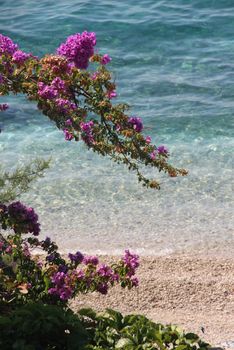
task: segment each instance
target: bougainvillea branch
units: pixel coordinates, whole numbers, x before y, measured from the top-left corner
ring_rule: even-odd
[[[129,170],[134,170],[144,186],[160,189],[160,184],[155,180],[149,179],[143,175],[142,170],[144,166],[154,167],[172,177],[187,174],[186,170],[173,167],[168,163],[169,153],[166,147],[153,145],[150,137],[143,134],[144,127],[141,118],[137,116],[130,116],[126,113],[128,105],[115,103],[111,101],[117,96],[115,83],[111,80],[111,74],[107,68],[107,64],[112,60],[107,54],[101,55],[95,53],[96,37],[95,33],[83,32],[71,36],[57,49],[56,54],[48,55],[40,59],[32,55],[19,50],[18,46],[8,37],[0,35],[0,95],[23,93],[31,100],[36,101],[39,109],[47,116],[56,123],[57,127],[62,130],[67,141],[84,141],[88,148],[104,156],[108,156],[116,162],[125,164]],[[7,108],[5,104],[1,104],[0,109],[2,112]]]
[[[117,263],[110,265],[100,263],[97,256],[93,256],[85,255],[78,251],[75,253],[71,253],[65,258],[59,253],[57,245],[48,236],[43,240],[39,240],[40,226],[38,222],[38,217],[33,208],[28,207],[18,201],[7,205],[0,204],[0,311],[2,306],[11,308],[16,305],[40,300],[48,304],[56,304],[66,306],[69,299],[74,298],[77,294],[97,291],[102,294],[107,294],[110,287],[119,284],[123,287],[131,288],[138,286],[138,280],[135,273],[139,265],[139,259],[138,255],[125,251],[125,255]],[[1,233],[1,229],[8,232],[6,236]],[[14,232],[9,234],[9,230]],[[29,234],[33,235],[28,237]]]

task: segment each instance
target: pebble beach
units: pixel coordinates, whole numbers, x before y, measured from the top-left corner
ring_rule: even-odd
[[[196,254],[182,255],[175,254],[162,257],[145,257],[140,259],[140,266],[137,273],[140,282],[138,287],[130,291],[115,287],[109,291],[108,295],[104,296],[97,293],[79,296],[72,303],[72,308],[76,310],[86,307],[92,307],[97,310],[102,311],[106,308],[113,308],[125,314],[132,313],[139,313],[144,315],[156,322],[167,324],[177,324],[187,332],[194,332],[214,347],[219,347],[227,349],[234,349],[234,258],[226,258],[219,256],[209,256]],[[119,258],[113,257],[102,256],[102,260],[109,262]]]

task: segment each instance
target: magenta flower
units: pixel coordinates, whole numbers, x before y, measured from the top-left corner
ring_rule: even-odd
[[[57,77],[53,79],[51,83],[51,87],[52,87],[56,90],[61,94],[67,94],[67,89],[65,81],[60,78],[61,77]]]
[[[75,66],[78,68],[83,69],[87,69],[88,65],[89,59],[94,53],[94,47],[96,44],[96,34],[93,32],[88,32],[86,31],[81,34],[79,33],[72,35],[67,38],[66,42],[61,44],[57,51],[58,54],[64,56],[68,59],[69,62],[74,62]]]
[[[125,254],[123,258],[124,259],[122,259],[126,266],[131,267],[129,268],[136,269],[139,265],[139,256],[136,254],[131,254],[129,250],[125,250]]]
[[[150,158],[151,160],[155,160],[157,155],[157,151],[155,149],[154,151],[150,153]]]
[[[145,140],[147,144],[150,144],[151,142],[151,137],[150,136],[146,136]]]
[[[134,276],[135,277],[132,277],[130,278],[132,286],[135,287],[137,287],[139,284],[139,282],[138,278]]]
[[[104,264],[102,264],[97,270],[97,274],[102,277],[111,277],[113,274],[113,270],[108,266]]]
[[[38,94],[41,98],[51,100],[55,98],[58,94],[58,90],[53,86],[51,86],[47,85],[42,82],[39,82],[38,85]]]
[[[70,119],[68,119],[65,121],[65,125],[70,126],[72,126],[72,120]]]
[[[83,263],[86,265],[90,265],[88,264],[95,265],[95,266],[98,265],[99,262],[98,257],[94,256],[85,256],[83,260]]]
[[[5,252],[9,254],[12,254],[12,247],[10,245],[6,248]]]
[[[31,233],[36,236],[39,235],[40,229],[40,225],[38,222],[38,216],[35,212],[33,208],[28,208],[18,201],[19,202],[14,202],[9,205],[8,208],[8,214],[10,218],[10,219],[14,221],[13,229],[17,234],[17,232],[22,233]]]
[[[4,111],[8,109],[9,107],[10,106],[6,103],[2,103],[4,104],[0,104],[0,111]]]
[[[65,280],[66,274],[63,272],[58,272],[56,273],[52,276],[51,281],[57,285],[58,286],[59,286],[63,285]]]
[[[92,81],[93,80],[96,80],[98,77],[100,73],[98,72],[94,72],[91,76]]]
[[[51,87],[52,86],[56,89],[60,91],[62,91],[66,90],[65,86],[65,82],[59,77],[56,77],[56,79],[55,77],[51,83]]]
[[[71,141],[73,139],[73,135],[70,133],[68,129],[64,129],[63,131],[65,138],[66,141]]]
[[[1,34],[0,35],[0,56],[6,54],[13,55],[16,50],[17,52],[18,46],[18,45],[13,42],[10,38]]]
[[[58,108],[60,112],[65,114],[73,111],[77,108],[76,107],[75,103],[69,101],[69,100],[61,98],[57,98],[55,101],[56,105]],[[68,125],[67,123],[66,125]]]
[[[135,254],[130,253],[130,251],[129,250],[125,250],[125,254],[122,260],[127,269],[127,276],[130,277],[134,275],[137,268],[138,266],[139,268],[139,256]]]
[[[158,154],[167,154],[168,152],[168,150],[165,146],[161,145],[162,146],[158,146],[157,149]]]
[[[143,129],[143,124],[141,118],[133,116],[134,117],[130,117],[128,120],[129,124],[132,125],[133,129],[137,132],[141,132]]]
[[[23,64],[28,58],[32,57],[32,55],[24,52],[20,50],[18,50],[14,52],[12,59],[13,62],[17,64]]]
[[[77,270],[76,272],[76,276],[78,280],[83,280],[85,276],[84,271],[82,270]]]
[[[48,293],[54,295],[58,296],[61,300],[66,301],[72,296],[73,291],[70,285],[69,285],[71,281],[70,277],[67,273],[63,272],[56,272],[51,278],[51,282],[53,283],[53,287],[48,290]]]
[[[118,282],[120,278],[119,274],[115,273],[113,273],[111,277],[112,282]]]
[[[88,144],[92,143],[94,140],[93,135],[93,131],[92,129],[94,125],[94,122],[92,121],[91,121],[84,123],[85,122],[81,122],[80,125],[82,133],[82,137],[84,141]]]
[[[115,90],[112,90],[107,92],[107,97],[110,99],[117,97],[117,94]]]
[[[63,289],[59,291],[59,296],[61,300],[66,301],[71,297],[72,293],[72,289],[70,287],[67,287],[63,288]]]
[[[108,54],[104,54],[101,60],[101,64],[104,65],[108,64],[111,60],[111,58]]]
[[[77,251],[75,254],[69,253],[68,256],[72,263],[73,261],[76,264],[78,264],[82,262],[84,258],[83,254],[81,252]]]

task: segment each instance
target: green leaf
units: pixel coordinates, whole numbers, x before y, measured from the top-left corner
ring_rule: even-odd
[[[188,346],[186,345],[179,345],[174,349],[177,350],[184,350],[188,348]]]
[[[97,315],[95,311],[91,308],[83,308],[79,310],[78,313],[79,315],[84,316],[85,316],[92,319],[93,320],[95,320]]]
[[[195,342],[198,341],[199,337],[199,336],[193,333],[187,333],[186,335],[185,333],[185,338]]]
[[[44,275],[43,279],[45,284],[45,288],[46,286],[45,290],[48,291],[50,283],[50,278],[46,275]]]
[[[122,338],[116,343],[115,348],[118,349],[126,349],[127,346],[132,346],[134,345],[134,341],[133,343],[129,338]]]

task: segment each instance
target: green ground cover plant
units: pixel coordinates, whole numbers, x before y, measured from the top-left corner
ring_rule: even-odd
[[[207,350],[210,346],[201,340],[196,334],[190,333],[185,333],[177,326],[157,324],[153,322],[141,315],[129,315],[123,316],[119,312],[109,309],[103,313],[97,314],[93,309],[83,309],[78,313],[74,313],[69,309],[64,309],[58,306],[38,303],[29,304],[19,307],[8,315],[0,316],[0,325],[1,329],[0,340],[0,345],[4,346],[4,350],[49,350],[53,349],[66,350],[112,350],[116,349],[135,350],[167,350],[171,349],[182,350]]]

